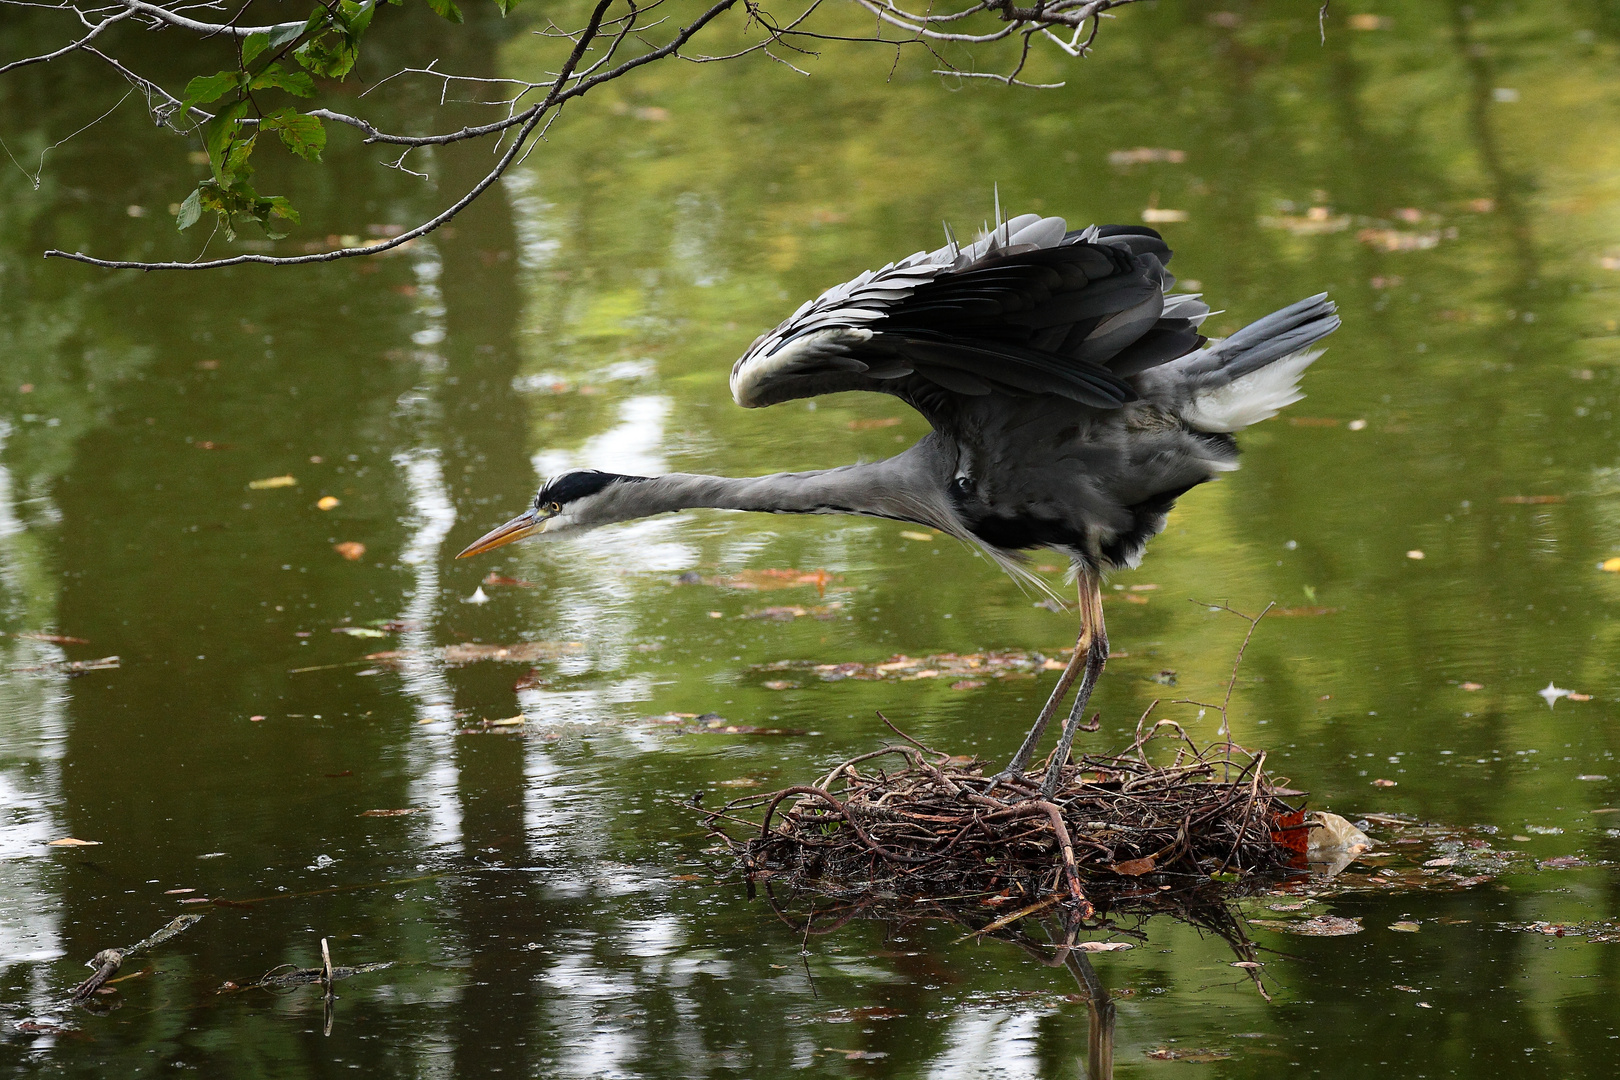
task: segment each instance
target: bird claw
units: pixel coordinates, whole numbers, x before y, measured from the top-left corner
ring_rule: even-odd
[[[1009,767],[991,777],[984,793],[988,796],[998,787],[1003,787],[1015,795],[1028,796],[1028,784],[1027,775],[1021,771],[1014,770]]]

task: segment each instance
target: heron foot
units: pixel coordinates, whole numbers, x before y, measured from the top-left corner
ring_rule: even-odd
[[[1032,793],[1031,789],[1033,786],[1027,774],[1023,770],[1010,766],[989,778],[990,781],[984,792],[988,797],[997,787],[1001,787],[1016,795],[1027,797]]]

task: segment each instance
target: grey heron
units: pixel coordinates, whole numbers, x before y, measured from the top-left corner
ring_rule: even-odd
[[[1235,433],[1301,398],[1298,378],[1320,352],[1309,347],[1340,325],[1326,293],[1305,298],[1214,342],[1197,332],[1211,312],[1198,293],[1171,293],[1170,248],[1150,227],[1112,225],[1071,231],[1062,218],[1025,214],[997,224],[972,244],[958,244],[947,226],[945,247],[911,256],[832,287],[757,340],[734,365],[729,383],[736,404],[749,409],[849,390],[892,394],[924,416],[933,430],[911,448],[890,459],[820,470],[741,478],[680,474],[644,477],[581,469],[554,476],[540,488],[529,509],[470,544],[458,557],[475,555],[529,536],[566,537],[601,525],[692,508],[869,516],[925,525],[975,546],[1014,577],[1044,587],[1026,567],[1023,552],[1045,547],[1069,557],[1077,583],[1080,630],[1075,652],[1000,780],[1022,779],[1041,738],[1078,677],[1079,687],[1041,786],[1047,796],[1056,788],[1109,650],[1102,608],[1102,580],[1108,570],[1135,566],[1179,496],[1237,466]]]

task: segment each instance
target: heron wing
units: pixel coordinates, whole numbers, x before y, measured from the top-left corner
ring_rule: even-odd
[[[1205,341],[1195,329],[1209,310],[1193,295],[1166,296],[1173,279],[1164,268],[1171,253],[1155,230],[1112,225],[1069,232],[1063,219],[1030,214],[1009,220],[971,246],[950,243],[934,252],[921,252],[828,290],[754,343],[732,369],[731,385],[736,402],[747,408],[852,389],[885,392],[901,397],[931,419],[949,409],[952,398],[994,393],[1059,395],[1095,408],[1114,409],[1138,397],[1128,378],[1192,351]]]

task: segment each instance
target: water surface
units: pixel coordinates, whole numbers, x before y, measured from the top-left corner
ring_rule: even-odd
[[[0,1055],[14,1074],[373,1076],[1085,1076],[1089,1011],[1072,974],[942,923],[860,921],[810,937],[735,885],[682,801],[796,783],[883,740],[879,709],[928,742],[996,759],[1009,754],[1052,680],[830,681],[763,665],[1064,647],[1075,628],[965,549],[884,522],[685,514],[459,563],[451,555],[526,503],[541,477],[569,466],[746,474],[839,464],[894,453],[926,427],[896,402],[855,395],[746,413],[731,406],[725,377],[747,343],[819,289],[990,217],[993,198],[1083,224],[1183,211],[1164,226],[1183,285],[1206,293],[1220,333],[1314,291],[1331,290],[1345,319],[1294,408],[1243,436],[1245,469],[1186,496],[1140,570],[1114,578],[1097,748],[1117,748],[1152,700],[1221,696],[1244,625],[1208,605],[1289,610],[1261,624],[1234,689],[1233,727],[1323,807],[1495,829],[1493,845],[1527,853],[1517,871],[1459,891],[1366,891],[1319,906],[1367,927],[1355,937],[1310,940],[1258,928],[1272,1001],[1263,1001],[1221,940],[1157,920],[1137,948],[1092,959],[1117,1008],[1115,1073],[1128,1077],[1195,1067],[1150,1054],[1197,1047],[1232,1055],[1197,1067],[1219,1076],[1610,1077],[1620,1048],[1620,946],[1504,928],[1620,917],[1620,790],[1617,641],[1620,482],[1612,412],[1620,368],[1620,25],[1597,4],[1380,4],[1319,42],[1313,8],[1253,2],[1214,21],[1170,3],[1122,11],[1091,60],[1039,72],[1070,84],[1042,94],[939,81],[925,57],[829,50],[806,78],[770,63],[651,69],[572,108],[519,174],[449,228],[393,257],[286,270],[131,276],[38,260],[47,246],[151,257],[195,254],[164,216],[198,170],[131,107],[47,155],[38,191],[16,168],[0,174],[0,791]],[[307,216],[280,251],[417,221],[488,167],[480,152],[436,156],[427,182],[376,167],[377,153],[338,132],[325,169],[266,167]],[[54,68],[0,84],[0,135],[24,163],[124,93],[99,70]],[[425,16],[403,20],[374,62],[533,76],[546,57],[526,33],[439,34]],[[130,967],[96,1014],[63,1004],[95,951],[136,941],[183,911],[207,915],[189,934]],[[341,984],[329,1036],[318,991],[219,993],[282,964],[314,966],[325,936],[339,964],[394,963]],[[693,735],[644,717],[706,712],[803,736]],[[557,643],[536,662],[445,663],[445,645]],[[483,113],[432,109],[427,85],[395,105],[397,126],[445,130]],[[824,588],[730,588],[744,571],[826,570]],[[11,56],[46,38],[45,27],[17,19],[0,37]],[[1160,708],[1212,739],[1217,717],[1168,703]],[[112,657],[117,668],[71,673],[63,663]],[[1540,698],[1549,683],[1590,700]],[[1568,854],[1591,866],[1535,869]]]

